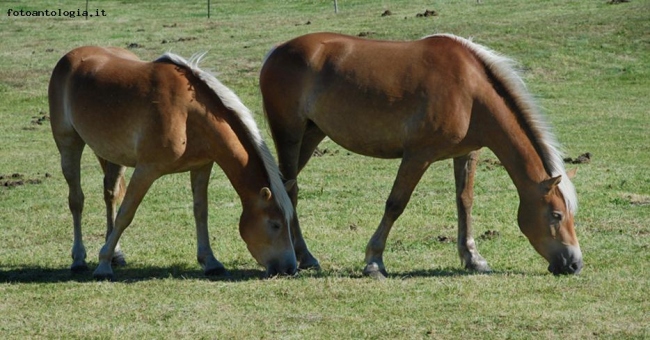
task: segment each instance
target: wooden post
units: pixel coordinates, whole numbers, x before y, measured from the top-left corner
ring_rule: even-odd
[[[334,0],[334,7],[335,13],[338,13],[338,5],[337,0]]]
[[[210,0],[208,0],[207,3],[207,16],[209,20],[210,17]]]

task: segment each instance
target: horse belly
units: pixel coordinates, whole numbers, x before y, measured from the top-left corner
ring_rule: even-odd
[[[105,124],[95,124],[88,121],[88,117],[81,118],[77,117],[72,123],[76,131],[97,156],[114,163],[132,167],[136,165],[138,159],[137,154],[137,136],[127,129],[122,129],[115,125],[117,122]]]
[[[134,167],[138,161],[138,150],[143,140],[142,129],[142,123],[146,120],[147,112],[142,112],[138,105],[132,105],[136,100],[124,100],[118,96],[104,96],[114,100],[110,101],[104,98],[99,99],[86,96],[82,91],[73,99],[68,97],[68,104],[66,110],[66,115],[73,128],[96,155],[113,163]]]
[[[405,147],[415,135],[419,135],[425,123],[428,102],[422,99],[415,89],[417,81],[413,80],[405,81],[400,76],[388,77],[393,80],[389,81],[376,74],[360,74],[350,71],[339,71],[331,73],[320,71],[311,84],[307,85],[308,95],[302,97],[302,109],[310,119],[334,141],[353,152],[368,156],[383,158],[401,158]]]
[[[380,113],[369,111],[363,112],[355,111],[336,110],[329,112],[314,112],[310,118],[330,139],[348,150],[362,155],[379,158],[402,158],[406,137],[406,130],[401,121],[397,119],[381,119],[387,113]]]

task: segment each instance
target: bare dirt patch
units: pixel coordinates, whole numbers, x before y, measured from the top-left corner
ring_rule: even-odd
[[[488,230],[483,233],[483,234],[479,236],[479,239],[484,240],[491,240],[500,237],[500,235],[499,231],[495,230]]]
[[[172,39],[163,39],[160,44],[164,44],[178,42],[183,42],[196,40],[199,38],[195,37],[180,37],[182,38]]]
[[[22,130],[26,130],[27,131],[32,130],[36,130],[38,126],[40,126],[46,124],[50,121],[50,117],[44,111],[40,111],[37,116],[32,116],[30,121],[30,125],[22,128]]]
[[[634,206],[643,206],[650,205],[650,196],[641,195],[637,194],[628,194],[624,196],[625,201],[626,199],[630,204]]]
[[[34,125],[43,125],[45,121],[46,122],[49,122],[50,120],[50,119],[49,115],[44,114],[44,112],[40,112],[40,114],[41,115],[32,117],[31,124]]]
[[[437,11],[433,10],[428,10],[428,9],[421,13],[417,13],[416,16],[417,17],[430,17],[437,16],[439,15]]]
[[[436,238],[439,243],[454,243],[456,242],[456,238],[454,237],[444,235],[440,235],[436,237]]]
[[[564,158],[564,162],[566,163],[575,164],[585,164],[590,163],[592,156],[591,152],[587,152],[582,154],[575,158],[575,159],[570,157]]]
[[[41,184],[45,178],[52,178],[51,174],[47,173],[43,175],[39,174],[35,177],[26,178],[26,175],[19,173],[15,173],[8,175],[0,174],[0,186],[4,187],[9,188],[31,184]]]
[[[327,155],[329,156],[333,156],[339,153],[339,150],[335,150],[333,151],[327,148],[319,149],[321,148],[316,148],[313,153],[312,157],[322,157]]]
[[[487,158],[479,161],[479,164],[484,165],[486,169],[491,170],[492,170],[499,167],[503,167],[502,163],[498,160],[489,158]]]
[[[481,234],[478,238],[481,240],[492,240],[500,237],[500,232],[496,230],[488,230]],[[434,238],[437,242],[442,243],[455,243],[457,242],[457,238],[452,236],[443,235],[439,235]]]

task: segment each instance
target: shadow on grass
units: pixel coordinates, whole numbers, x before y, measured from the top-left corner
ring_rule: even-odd
[[[229,282],[241,282],[253,280],[260,280],[265,278],[263,270],[243,269],[230,269],[228,275],[214,276],[205,276],[202,270],[183,264],[176,264],[167,267],[136,266],[132,265],[114,268],[115,278],[112,282],[131,283],[164,279],[193,280],[199,280]],[[50,283],[73,282],[95,282],[92,273],[92,269],[81,273],[72,273],[68,267],[50,268],[35,266],[20,267],[16,266],[0,270],[0,283]],[[515,271],[493,271],[489,273],[480,273],[459,268],[449,268],[389,272],[388,279],[407,280],[413,278],[442,277],[457,277],[481,275],[509,276],[514,275],[531,276],[544,275],[539,273]],[[355,270],[336,270],[332,271],[326,270],[308,270],[300,273],[297,277],[310,278],[347,277],[353,279],[368,279],[368,277]]]
[[[229,270],[229,275],[213,276],[205,276],[202,270],[198,270],[182,264],[178,264],[164,267],[140,266],[134,266],[118,267],[113,269],[115,276],[114,282],[129,283],[172,278],[181,280],[185,279],[192,280],[223,281],[231,281],[235,282],[240,281],[258,280],[264,278],[264,271],[248,269],[240,270],[235,269]],[[68,267],[60,268],[50,268],[35,266],[17,267],[6,267],[0,270],[0,283],[49,283],[72,282],[95,282],[92,273],[93,269],[80,273],[72,273]]]
[[[455,267],[440,268],[404,271],[388,271],[388,280],[404,280],[422,278],[469,277],[470,276],[499,276],[503,277],[512,276],[538,276],[549,275],[544,273],[520,271],[508,270],[494,270],[488,273],[482,273]],[[348,269],[332,270],[333,271],[323,270],[319,271],[311,270],[301,272],[300,277],[319,278],[337,277],[338,278],[365,279],[373,279],[369,276],[365,275],[358,269]]]
[[[435,277],[450,277],[473,276],[509,276],[511,275],[536,276],[540,273],[517,271],[506,271],[494,270],[490,272],[484,273],[458,268],[443,268],[424,270],[417,270],[401,272],[389,272],[389,278],[398,278],[405,279],[412,278]]]

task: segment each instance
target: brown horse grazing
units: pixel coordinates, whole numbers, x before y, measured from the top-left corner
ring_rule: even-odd
[[[549,263],[549,271],[555,274],[578,273],[583,265],[581,252],[573,225],[577,202],[575,190],[566,172],[554,138],[518,75],[513,71],[509,60],[476,43],[451,35],[435,35],[411,42],[377,41],[330,33],[317,33],[299,37],[278,46],[269,53],[261,71],[260,83],[265,111],[278,152],[280,169],[285,179],[294,179],[306,164],[320,141],[326,136],[350,151],[373,157],[402,159],[379,226],[367,245],[365,273],[374,276],[386,275],[382,257],[389,231],[406,206],[417,183],[432,161],[454,158],[458,220],[458,248],[460,257],[466,268],[481,271],[490,271],[487,261],[478,253],[472,233],[470,216],[473,198],[473,184],[478,148],[489,147],[503,164],[517,188],[520,200],[518,219],[519,227],[533,246]],[[307,249],[295,220],[294,245],[301,267],[319,265]],[[295,207],[298,189],[295,185],[290,193]]]
[[[240,197],[243,209],[239,224],[240,233],[253,257],[265,268],[267,275],[296,273],[297,265],[288,225],[295,215],[287,190],[283,186],[276,163],[262,138],[250,112],[233,92],[208,73],[198,68],[199,57],[189,62],[169,52],[153,62],[144,62],[128,51],[116,48],[80,47],[66,54],[54,68],[49,85],[49,98],[52,132],[61,157],[62,170],[69,187],[69,206],[73,216],[74,234],[72,271],[87,269],[81,229],[81,217],[84,199],[80,183],[80,160],[83,149],[87,143],[100,160],[104,173],[104,188],[108,223],[106,241],[99,255],[99,264],[94,273],[95,278],[113,278],[111,262],[124,262],[117,246],[120,236],[130,223],[145,194],[156,179],[166,174],[190,171],[198,245],[197,257],[207,275],[217,275],[225,272],[224,266],[214,257],[209,241],[207,223],[207,188],[214,161],[222,168]],[[123,177],[125,166],[136,168],[125,191]],[[117,214],[114,209],[123,196],[123,201]]]

